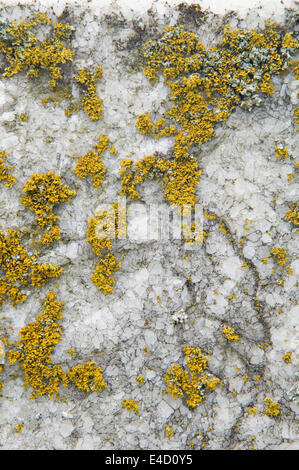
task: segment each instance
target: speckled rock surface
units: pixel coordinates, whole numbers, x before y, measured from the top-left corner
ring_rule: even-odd
[[[236,28],[260,28],[267,18],[294,29],[293,13],[298,2],[254,2],[256,7],[233,12],[213,10],[213,2],[201,2],[203,9],[194,14],[190,3],[158,1],[129,2],[40,0],[36,2],[1,1],[1,17],[10,21],[27,19],[35,8],[45,12],[54,21],[68,21],[74,28],[71,45],[76,57],[65,73],[75,95],[78,91],[72,79],[74,69],[102,64],[104,75],[96,88],[103,102],[103,118],[92,122],[82,110],[67,118],[64,111],[65,102],[44,107],[41,102],[46,76],[34,82],[20,74],[0,81],[0,150],[5,150],[16,182],[11,189],[0,183],[0,231],[15,229],[27,234],[24,241],[29,252],[34,253],[34,215],[20,203],[23,185],[32,173],[53,171],[61,175],[66,184],[77,191],[76,197],[57,208],[62,239],[41,251],[40,261],[63,266],[63,275],[40,288],[25,288],[27,300],[14,308],[6,302],[1,310],[0,336],[17,342],[19,329],[39,315],[47,292],[52,288],[64,303],[62,340],[55,348],[52,359],[66,370],[76,364],[92,360],[101,366],[107,387],[103,392],[84,393],[71,386],[61,390],[61,399],[42,397],[30,401],[30,387],[25,391],[22,367],[9,365],[0,345],[1,382],[4,386],[0,400],[0,449],[292,449],[298,449],[298,285],[299,268],[296,229],[285,217],[289,204],[298,200],[298,169],[296,165],[298,140],[292,115],[297,102],[295,77],[291,70],[273,78],[276,91],[251,110],[237,108],[224,125],[217,127],[215,137],[201,147],[198,159],[202,173],[197,193],[202,208],[217,215],[214,219],[202,219],[207,240],[196,251],[180,241],[145,239],[135,233],[145,223],[137,204],[128,203],[128,238],[115,241],[112,252],[123,260],[121,268],[115,275],[115,289],[111,295],[103,295],[91,282],[90,277],[97,261],[86,241],[87,222],[101,203],[111,204],[118,199],[121,186],[119,171],[121,160],[129,156],[135,160],[156,152],[166,153],[172,149],[172,139],[157,139],[139,134],[135,124],[138,115],[153,110],[159,115],[169,91],[163,82],[151,87],[141,67],[141,48],[146,39],[159,37],[166,26],[183,24],[187,30],[195,32],[207,48],[218,43],[224,23]],[[209,393],[195,410],[189,409],[184,399],[175,399],[165,394],[164,373],[174,364],[185,365],[183,346],[199,347],[209,358],[208,370],[222,381],[222,385]],[[100,134],[108,135],[118,152],[116,156],[105,154],[103,159],[107,172],[101,190],[94,189],[88,180],[79,180],[73,172],[75,164],[74,154],[83,155],[93,148]],[[158,183],[150,179],[141,188],[141,204],[167,206]],[[270,253],[275,246],[286,249],[288,272],[282,269]],[[280,405],[280,413],[276,417],[265,414],[267,396]],[[139,403],[139,414],[126,410],[121,403],[127,397]],[[223,332],[224,326],[233,328],[240,341],[228,341]],[[275,158],[275,146],[287,147],[289,156],[285,159]],[[16,119],[22,112],[29,116],[27,122]],[[167,436],[165,425],[172,429],[173,437]],[[145,380],[138,385],[135,378],[142,375]],[[292,360],[282,359],[289,352]],[[24,427],[16,433],[19,423]]]

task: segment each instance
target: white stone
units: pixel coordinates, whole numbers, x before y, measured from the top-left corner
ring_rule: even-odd
[[[63,437],[64,438],[68,437],[72,433],[74,429],[74,425],[69,421],[65,421],[61,423],[59,427],[59,431],[60,433]]]
[[[174,410],[167,404],[165,400],[162,400],[157,407],[157,413],[160,418],[164,420],[164,419],[168,419],[170,417]]]

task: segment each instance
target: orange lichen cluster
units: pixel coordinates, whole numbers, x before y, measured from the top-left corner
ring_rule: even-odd
[[[175,432],[171,429],[169,425],[166,424],[165,427],[165,432],[166,436],[170,439],[174,436]]]
[[[286,352],[282,357],[282,359],[286,362],[284,363],[291,364],[292,362],[291,354],[290,352]]]
[[[126,209],[118,203],[113,204],[109,210],[98,210],[94,217],[89,220],[89,226],[86,234],[87,236],[87,241],[92,247],[93,252],[100,258],[91,277],[92,282],[105,294],[110,294],[114,291],[115,280],[112,276],[113,273],[119,270],[121,266],[121,262],[117,262],[116,257],[110,252],[112,249],[112,243],[111,239],[115,239],[122,238],[126,230]]]
[[[40,316],[36,317],[35,322],[30,322],[19,331],[20,339],[17,344],[18,349],[14,351],[10,350],[8,354],[9,363],[22,362],[22,366],[25,376],[25,382],[26,386],[31,386],[34,390],[31,394],[31,399],[37,398],[37,396],[49,395],[50,399],[53,395],[59,396],[59,387],[61,383],[65,387],[68,382],[66,372],[62,369],[60,365],[50,365],[52,360],[51,355],[55,347],[61,340],[62,332],[62,328],[58,321],[62,319],[63,302],[57,302],[55,292],[52,291],[47,294],[45,301],[44,310]]]
[[[198,223],[194,222],[190,223],[190,224],[186,223],[182,224],[182,232],[184,240],[186,243],[198,245],[202,245],[205,240],[206,236],[206,232],[202,230],[200,230]]]
[[[22,246],[20,238],[20,232],[13,230],[7,230],[7,236],[2,232],[0,232],[0,273],[4,271],[4,276],[0,277],[0,309],[6,298],[14,305],[24,302],[27,297],[21,291],[21,287],[29,284],[40,287],[46,283],[49,279],[58,277],[62,271],[62,267],[56,267],[50,264],[36,264],[36,256],[29,256],[27,250]]]
[[[222,329],[222,331],[228,341],[234,342],[238,342],[240,340],[239,336],[235,333],[234,329],[230,327],[225,327],[225,325]]]
[[[5,180],[5,186],[9,188],[11,188],[14,183],[15,183],[16,179],[8,172],[14,169],[13,167],[7,167],[3,159],[7,157],[9,153],[2,151],[0,151],[0,182]]]
[[[166,84],[170,89],[170,99],[173,103],[155,124],[151,120],[149,112],[138,117],[137,126],[141,133],[151,135],[157,138],[168,136],[174,136],[174,154],[176,158],[184,157],[195,143],[199,146],[210,139],[214,135],[216,123],[225,122],[237,104],[247,107],[252,105],[258,92],[269,94],[274,93],[274,87],[270,82],[271,76],[285,70],[291,61],[291,55],[298,48],[298,44],[289,33],[285,34],[278,31],[275,24],[266,23],[266,29],[262,34],[255,31],[232,30],[229,26],[225,26],[223,39],[218,46],[206,49],[194,33],[186,32],[183,27],[166,27],[160,40],[147,42],[143,48],[146,61],[145,75],[153,82],[158,81],[160,72]]]
[[[19,423],[15,428],[15,433],[18,433],[16,434],[20,433],[23,428],[23,423]]]
[[[94,150],[88,152],[84,155],[79,157],[75,153],[74,157],[78,158],[75,169],[73,170],[75,174],[78,178],[87,178],[88,175],[92,182],[92,186],[98,189],[102,186],[106,173],[106,169],[102,159],[104,154],[108,149],[112,153],[114,148],[107,136],[101,134],[95,146]]]
[[[78,70],[78,71],[74,78],[81,86],[81,98],[78,107],[75,103],[71,103],[69,107],[66,110],[66,115],[69,116],[76,110],[82,108],[91,120],[100,120],[102,117],[102,102],[103,100],[98,97],[96,87],[98,80],[103,77],[103,74],[101,65],[98,65],[96,70],[93,75],[90,71],[83,68]]]
[[[264,401],[267,406],[263,413],[268,416],[272,418],[276,417],[280,415],[280,407],[279,403],[273,401],[271,398],[267,397],[264,400]]]
[[[56,175],[51,171],[47,172],[49,173],[41,174],[42,173],[32,174],[29,180],[25,182],[23,189],[25,196],[21,197],[22,204],[27,207],[36,214],[36,223],[43,229],[48,226],[48,229],[44,233],[40,241],[44,244],[48,245],[54,241],[59,240],[61,231],[57,223],[58,218],[53,211],[53,206],[63,202],[69,201],[77,193],[62,183],[60,175]]]
[[[255,407],[248,407],[248,411],[249,415],[253,415],[257,414],[257,408]]]
[[[294,74],[297,81],[299,82],[299,60],[295,60],[292,62]],[[295,124],[297,124],[298,126],[296,130],[299,131],[299,107],[297,105],[294,110],[294,114],[293,115]],[[299,97],[299,91],[297,91],[297,97]]]
[[[31,281],[33,286],[35,286],[40,287],[46,283],[48,279],[53,278],[59,277],[62,272],[62,268],[60,266],[58,267],[54,266],[51,264],[38,264],[34,266],[33,265],[30,275]]]
[[[207,49],[198,39],[196,35],[185,30],[183,26],[173,27],[169,26],[164,31],[161,38],[155,41],[149,40],[144,47],[146,66],[144,72],[152,83],[159,81],[159,74],[163,76],[164,81],[170,90],[169,98],[172,104],[154,124],[148,112],[138,116],[136,126],[141,134],[151,136],[157,139],[164,137],[172,137],[174,141],[174,160],[159,160],[151,156],[145,157],[135,164],[130,160],[125,160],[121,163],[122,193],[128,195],[132,200],[140,197],[136,187],[150,173],[161,181],[164,188],[164,197],[172,204],[189,204],[193,206],[196,201],[195,189],[198,184],[200,173],[197,162],[190,152],[214,137],[216,125],[225,122],[236,106],[250,107],[259,102],[259,93],[271,95],[275,90],[270,81],[272,76],[286,69],[291,61],[291,55],[298,48],[298,44],[289,33],[283,34],[276,29],[276,25],[266,24],[265,30],[262,34],[255,31],[231,30],[229,26],[225,26],[223,38],[218,46]],[[164,168],[158,168],[161,163]]]
[[[138,384],[139,385],[140,385],[144,382],[145,378],[143,374],[141,375],[136,377],[136,381]]]
[[[0,53],[4,54],[8,64],[2,76],[10,78],[21,72],[26,72],[26,78],[38,78],[43,71],[48,71],[50,78],[48,82],[51,89],[55,88],[57,82],[63,78],[62,73],[62,66],[68,62],[73,62],[74,52],[67,47],[65,42],[68,41],[72,33],[72,27],[68,24],[56,23],[52,26],[50,20],[44,13],[38,13],[34,17],[25,22],[24,21],[8,23],[0,38]],[[47,39],[40,39],[40,35],[47,36]]]
[[[160,182],[164,190],[163,198],[169,201],[170,205],[178,205],[182,208],[185,205],[194,206],[197,200],[195,189],[198,184],[201,172],[198,168],[198,163],[194,157],[167,160],[158,158],[152,155],[150,155],[139,160],[135,163],[130,159],[122,159],[120,172],[122,188],[120,194],[128,196],[132,200],[139,199],[140,195],[136,186],[144,182],[146,178],[154,178]]]
[[[283,160],[287,158],[289,156],[288,151],[286,147],[283,147],[275,146],[275,154],[277,159],[281,159],[282,158]]]
[[[29,117],[28,114],[25,113],[21,113],[21,114],[17,116],[17,120],[25,122],[28,121]]]
[[[169,394],[176,399],[186,396],[186,403],[191,408],[196,408],[203,399],[207,390],[215,390],[221,382],[220,379],[207,372],[207,363],[210,359],[209,357],[205,356],[199,348],[188,347],[184,347],[184,353],[186,358],[187,370],[185,370],[179,365],[175,364],[169,369],[168,369],[164,378],[167,385],[167,388],[164,393]]]
[[[74,366],[65,372],[59,364],[52,364],[52,354],[56,345],[61,341],[62,335],[62,327],[59,321],[62,320],[63,303],[56,300],[56,292],[50,291],[47,295],[45,300],[44,309],[40,316],[36,317],[34,322],[30,322],[19,331],[20,340],[8,351],[8,359],[10,364],[21,363],[25,376],[25,383],[26,387],[30,386],[34,389],[31,395],[31,399],[47,395],[50,399],[54,395],[59,398],[60,386],[66,387],[72,381],[79,390],[88,392],[97,391],[103,391],[107,386],[102,375],[102,369],[93,362],[88,362]]]
[[[289,259],[287,256],[286,250],[284,248],[276,247],[271,250],[271,254],[275,261],[277,263],[281,266],[283,266],[287,263]]]
[[[131,399],[124,399],[121,403],[128,411],[132,410],[133,411],[137,414],[139,411],[139,407],[138,403]]]
[[[69,380],[75,384],[79,390],[87,392],[99,391],[102,392],[107,386],[102,375],[102,370],[100,366],[97,366],[95,362],[85,362],[87,363],[77,365],[72,367],[68,372],[68,376]]]
[[[295,226],[299,226],[299,218],[298,203],[294,203],[290,205],[290,209],[286,212],[285,216],[285,220],[288,221],[289,221]]]

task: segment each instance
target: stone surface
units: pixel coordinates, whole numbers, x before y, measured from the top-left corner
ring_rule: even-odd
[[[287,9],[296,7],[293,1],[278,1],[230,2],[201,1],[206,17],[200,27],[177,7],[181,2],[143,0],[139,2],[99,0],[69,2],[64,0],[1,1],[1,16],[10,20],[24,20],[34,8],[44,10],[55,21],[62,13],[75,28],[72,40],[76,67],[89,67],[102,63],[104,76],[98,84],[98,92],[103,101],[103,120],[94,123],[81,111],[68,118],[64,115],[64,103],[42,107],[38,88],[20,74],[12,80],[0,79],[0,148],[6,151],[18,182],[10,190],[0,185],[0,229],[32,230],[35,218],[20,202],[23,184],[33,173],[52,170],[62,175],[66,184],[78,191],[71,204],[63,204],[57,211],[63,239],[42,252],[42,261],[64,266],[62,276],[37,290],[28,288],[27,301],[15,308],[6,303],[1,312],[0,336],[7,335],[10,341],[17,341],[19,329],[37,316],[48,289],[54,289],[65,306],[62,323],[64,337],[53,353],[53,361],[66,369],[78,363],[94,361],[101,366],[108,389],[88,395],[71,387],[61,391],[63,400],[42,398],[30,401],[30,390],[24,390],[23,369],[5,364],[0,379],[4,386],[0,400],[0,449],[250,449],[299,449],[297,429],[298,393],[298,266],[295,230],[284,218],[289,203],[298,199],[298,175],[288,181],[288,174],[294,172],[298,139],[294,131],[292,112],[296,96],[294,76],[286,73],[275,79],[276,92],[250,111],[236,109],[225,125],[216,130],[215,138],[202,146],[200,154],[201,181],[197,191],[202,206],[226,220],[233,238],[232,244],[213,219],[204,221],[207,239],[200,249],[194,250],[177,240],[173,243],[143,237],[145,229],[144,214],[130,205],[128,239],[116,241],[113,251],[119,258],[123,252],[122,266],[115,276],[116,283],[114,293],[105,297],[89,280],[97,260],[86,242],[87,221],[101,203],[112,203],[118,198],[120,187],[119,164],[127,155],[135,160],[155,152],[168,152],[172,147],[171,139],[156,140],[139,134],[135,124],[138,114],[154,109],[158,115],[163,109],[162,101],[167,98],[167,87],[161,83],[150,87],[139,63],[142,43],[150,37],[158,37],[166,26],[184,23],[186,28],[196,32],[206,46],[217,44],[222,24],[245,28],[261,28],[267,17],[284,25]],[[165,371],[174,364],[184,365],[183,345],[201,348],[210,357],[209,370],[224,383],[208,395],[196,410],[190,411],[183,399],[175,400],[163,394]],[[103,156],[107,172],[103,187],[98,191],[86,180],[78,180],[74,174],[74,153],[81,155],[92,149],[100,133],[108,135],[118,151],[118,156]],[[275,245],[286,248],[293,274],[281,274],[269,252]],[[160,185],[150,180],[142,188],[142,204],[164,203]],[[267,395],[280,404],[281,414],[274,419],[264,414],[264,399]],[[232,326],[241,338],[237,343],[227,341],[221,331],[224,325]],[[290,157],[284,161],[275,158],[275,146],[279,142],[288,148]],[[130,397],[139,403],[139,413],[128,412],[120,403]],[[176,432],[170,440],[165,433],[166,423]],[[28,113],[28,122],[17,122],[16,115]],[[281,357],[291,352],[292,362],[288,364]],[[142,373],[146,379],[139,386],[135,380]],[[18,434],[14,430],[21,421],[23,428]],[[258,312],[255,302],[256,297],[262,306]],[[4,361],[0,341],[0,364]],[[69,348],[76,352],[73,357],[68,352]],[[236,14],[226,14],[233,8]]]

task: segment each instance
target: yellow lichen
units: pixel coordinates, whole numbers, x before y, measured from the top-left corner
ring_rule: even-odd
[[[120,194],[128,197],[132,200],[140,199],[140,195],[137,189],[137,185],[143,183],[147,177],[154,178],[160,182],[164,190],[163,198],[167,200],[172,205],[177,205],[181,207],[189,205],[193,207],[198,199],[195,193],[202,171],[198,169],[198,164],[195,158],[191,157],[171,160],[167,160],[156,158],[153,154],[141,159],[135,163],[130,159],[122,159],[120,172],[122,188]]]
[[[222,331],[224,334],[227,340],[233,342],[238,342],[240,339],[238,335],[234,332],[233,328],[223,326]]]
[[[179,365],[175,364],[169,369],[168,369],[164,378],[168,388],[162,393],[169,394],[176,399],[186,397],[186,403],[191,408],[196,408],[203,399],[207,390],[215,390],[221,382],[220,379],[205,371],[207,368],[207,362],[211,359],[204,355],[199,348],[188,347],[184,347],[184,351],[186,359],[187,369],[186,371]]]
[[[36,13],[35,18],[37,23],[42,25],[43,24],[50,24],[51,22],[50,18],[43,12],[40,12],[40,11]]]
[[[0,279],[0,307],[5,301],[6,296],[13,305],[24,302],[27,297],[21,291],[21,287],[30,284],[29,278],[32,286],[42,286],[51,278],[57,278],[62,272],[62,267],[56,267],[50,264],[36,264],[36,256],[29,256],[27,250],[22,246],[20,238],[20,232],[13,230],[8,230],[6,235],[0,231],[0,273],[5,273]]]
[[[299,60],[294,60],[292,63],[294,75],[296,80],[299,81]],[[299,107],[297,105],[294,109],[294,111],[293,115],[295,124],[297,124],[298,126],[296,130],[298,133],[299,129]],[[297,91],[297,97],[299,97],[299,91]]]
[[[16,178],[11,175],[10,175],[9,171],[13,170],[15,168],[11,167],[7,167],[3,159],[7,157],[9,153],[2,151],[0,151],[0,182],[5,180],[5,186],[9,188],[11,188],[14,183],[15,183],[16,179]]]
[[[153,126],[150,117],[148,113],[144,113],[144,114],[139,115],[137,120],[136,122],[136,126],[141,134],[151,134],[151,133]]]
[[[205,240],[206,236],[206,232],[202,230],[200,230],[198,225],[195,221],[190,224],[186,223],[182,224],[182,230],[184,241],[191,244],[202,245]]]
[[[275,145],[275,149],[276,153],[275,154],[277,159],[278,159],[282,158],[283,160],[287,158],[289,154],[287,148],[283,147],[284,148],[276,146]]]
[[[76,191],[71,189],[62,183],[60,175],[56,175],[51,171],[47,172],[49,173],[41,174],[42,173],[32,174],[29,180],[25,182],[23,189],[25,196],[21,196],[21,201],[24,206],[27,207],[36,214],[36,223],[43,229],[49,226],[49,231],[45,231],[41,239],[41,243],[45,244],[49,244],[56,240],[60,240],[60,230],[57,224],[58,217],[54,214],[53,209],[54,206],[60,203],[68,201],[75,196]]]
[[[95,146],[94,150],[88,152],[84,155],[78,157],[75,153],[74,157],[78,158],[75,169],[73,170],[75,174],[78,178],[87,178],[88,175],[92,182],[92,186],[98,189],[102,186],[106,173],[106,169],[102,160],[104,153],[113,147],[108,137],[104,135],[100,135],[98,141]]]
[[[207,219],[212,220],[216,219],[216,215],[208,212],[206,209],[204,212],[204,215]]]
[[[267,397],[264,400],[264,401],[267,406],[263,413],[272,418],[278,416],[280,413],[280,407],[279,403],[273,401],[271,398]]]
[[[122,406],[123,406],[129,411],[131,410],[137,414],[139,411],[139,407],[138,403],[131,399],[125,399],[121,402]]]
[[[281,266],[283,266],[287,263],[289,259],[286,255],[286,251],[284,248],[276,247],[271,250],[271,254],[273,257],[276,263],[277,263]]]
[[[157,138],[165,136],[174,136],[174,153],[176,158],[184,157],[194,144],[201,145],[214,135],[216,124],[225,121],[237,105],[252,106],[252,100],[259,90],[263,93],[271,94],[275,91],[270,81],[271,77],[287,67],[291,60],[291,56],[298,47],[298,42],[293,39],[290,33],[284,34],[278,31],[275,24],[266,23],[265,31],[261,33],[254,31],[232,30],[228,25],[224,29],[223,39],[218,46],[208,49],[200,42],[195,34],[185,31],[183,26],[174,27],[170,26],[165,29],[161,38],[155,41],[149,40],[144,47],[144,54],[146,61],[145,75],[154,83],[162,75],[166,84],[170,89],[170,99],[173,105],[166,110],[156,124],[152,122],[149,112],[138,117],[137,126],[141,133],[152,135]]]
[[[59,364],[52,364],[52,354],[55,346],[61,341],[62,333],[62,327],[58,320],[62,320],[63,302],[57,302],[55,292],[51,291],[47,295],[45,301],[44,310],[41,315],[35,318],[35,322],[30,322],[19,331],[20,340],[16,344],[12,343],[12,347],[8,352],[8,360],[10,364],[21,362],[24,371],[26,387],[31,386],[34,391],[30,394],[31,399],[46,395],[51,399],[54,394],[58,399],[60,386],[66,387],[72,381],[78,389],[85,392],[102,391],[107,387],[102,375],[102,369],[93,362],[87,362],[83,364],[79,364],[71,367],[66,373]]]
[[[82,91],[82,95],[79,107],[84,110],[91,120],[100,120],[102,117],[102,102],[103,100],[98,97],[96,87],[98,80],[103,77],[103,74],[101,65],[98,65],[96,70],[93,75],[89,70],[83,69],[79,69],[77,73],[74,78],[81,85]],[[77,107],[72,103],[66,110],[67,116],[70,116]]]
[[[47,294],[45,301],[44,310],[41,315],[35,318],[35,322],[30,322],[19,331],[20,340],[17,344],[18,348],[16,351],[10,350],[8,354],[9,363],[22,362],[22,366],[25,376],[25,384],[32,387],[34,391],[31,395],[32,400],[38,396],[48,395],[50,398],[54,395],[58,396],[60,383],[64,386],[68,384],[67,375],[63,370],[60,365],[51,365],[52,360],[51,355],[55,347],[61,340],[62,332],[62,328],[58,321],[62,319],[63,302],[57,302],[55,292],[52,291]]]
[[[43,98],[42,98],[41,102],[44,107],[47,107],[48,104],[51,103],[55,106],[58,106],[64,99],[68,102],[72,102],[73,98],[73,96],[71,90],[67,85],[61,85],[57,85],[51,94]],[[76,109],[78,111],[79,109],[80,108]],[[75,112],[75,107],[74,110]]]
[[[299,211],[297,210],[298,208],[298,203],[294,203],[290,205],[290,209],[286,212],[285,216],[285,220],[289,221],[295,226],[299,226]]]
[[[115,156],[119,153],[118,152],[114,145],[112,145],[110,149],[110,154],[114,156]]]
[[[28,121],[29,118],[28,114],[22,113],[21,114],[17,116],[17,119],[20,121],[24,121],[22,122]]]
[[[291,354],[290,352],[286,352],[282,357],[282,359],[286,362],[284,363],[290,364],[292,363]]]
[[[92,218],[88,222],[88,229],[86,233],[87,237],[87,241],[92,247],[93,252],[100,258],[91,277],[92,282],[105,294],[110,294],[114,291],[115,280],[112,276],[113,273],[118,271],[121,266],[121,261],[117,262],[116,257],[110,252],[112,249],[112,245],[111,238],[114,239],[122,238],[123,233],[126,229],[126,209],[117,202],[111,206],[110,210],[105,211],[100,211]]]
[[[17,433],[19,433],[23,428],[23,423],[18,423],[20,424],[16,425],[14,432]]]
[[[54,266],[51,264],[38,264],[34,266],[33,265],[30,275],[32,285],[35,286],[39,287],[44,285],[50,278],[55,278],[59,277],[62,272],[62,267],[58,266],[58,267]]]
[[[143,374],[141,375],[136,377],[136,382],[139,384],[137,385],[141,385],[144,381],[145,378]]]
[[[30,19],[26,22],[22,21],[18,22],[14,21],[7,25],[4,34],[2,34],[0,42],[0,53],[3,53],[8,64],[2,76],[3,77],[11,78],[15,75],[21,72],[26,72],[26,78],[36,78],[40,77],[41,73],[46,70],[49,74],[50,78],[48,82],[50,88],[54,89],[58,81],[62,79],[62,67],[66,62],[73,62],[74,52],[67,48],[65,42],[71,37],[72,29],[69,24],[56,23],[52,26],[49,19],[43,14],[38,13],[37,16]],[[37,25],[45,25],[47,30],[37,29]],[[42,36],[47,38],[39,38]]]
[[[288,183],[294,178],[295,174],[294,173],[290,173],[286,176],[288,176]]]
[[[107,386],[104,379],[102,375],[102,370],[100,366],[97,366],[95,362],[85,362],[87,363],[77,365],[72,367],[68,372],[68,376],[69,380],[75,384],[79,390],[89,392],[98,391],[102,392]]]
[[[165,432],[166,436],[170,439],[174,436],[174,432],[170,427],[170,426],[166,424],[165,427]]]
[[[298,127],[297,132],[299,131],[299,107],[295,107],[293,115],[294,119],[294,121],[297,125],[298,123]]]
[[[76,350],[71,349],[73,348],[68,348],[67,351],[70,355],[72,358],[75,353],[76,355]]]
[[[253,415],[257,413],[257,408],[255,407],[248,407],[248,413],[251,415]]]
[[[162,75],[165,83],[170,89],[169,99],[172,103],[154,123],[149,112],[139,115],[136,122],[137,128],[141,134],[151,136],[157,139],[170,136],[174,141],[173,160],[159,160],[152,156],[146,157],[134,164],[132,160],[126,158],[121,164],[122,187],[121,194],[137,200],[140,196],[136,186],[148,176],[158,179],[164,188],[164,196],[171,204],[194,205],[196,201],[195,189],[199,181],[200,172],[195,158],[191,153],[194,148],[199,147],[214,136],[216,126],[226,121],[237,105],[249,108],[254,104],[259,92],[270,95],[274,92],[274,86],[270,81],[273,75],[277,74],[286,68],[291,61],[291,56],[298,47],[298,42],[293,39],[290,33],[284,34],[268,22],[263,33],[254,31],[232,30],[228,25],[224,29],[223,39],[217,47],[206,49],[195,34],[184,30],[183,26],[174,27],[170,26],[164,30],[161,38],[154,41],[150,40],[144,45],[144,55],[146,63],[144,73],[153,84]],[[160,161],[163,167],[159,167]]]

